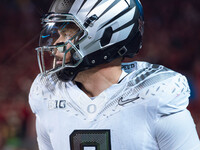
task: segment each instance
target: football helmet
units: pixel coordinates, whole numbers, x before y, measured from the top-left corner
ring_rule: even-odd
[[[138,52],[142,45],[142,39],[144,28],[144,19],[142,6],[139,0],[54,0],[49,10],[49,13],[45,15],[42,19],[43,28],[41,32],[38,49],[36,47],[39,66],[41,73],[45,75],[56,73],[58,78],[63,81],[73,80],[79,72],[101,64],[110,62],[119,57],[132,57]],[[63,42],[56,42],[62,32],[65,31],[70,30],[70,28],[76,29],[72,35]],[[57,66],[55,62],[56,58],[54,54],[58,51],[63,54],[62,63]],[[70,54],[70,61],[66,62],[66,57],[69,52]]]

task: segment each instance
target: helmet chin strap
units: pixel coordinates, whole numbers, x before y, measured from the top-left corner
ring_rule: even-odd
[[[85,67],[83,68],[77,67],[75,68],[65,68],[62,70],[56,73],[57,76],[59,80],[60,80],[64,82],[73,81],[79,72],[86,70],[92,67]]]
[[[124,48],[123,46],[115,45],[117,46],[106,48],[107,49],[97,51],[88,55],[83,58],[83,60],[77,67],[73,68],[65,68],[60,71],[59,70],[56,74],[59,80],[66,82],[72,80],[76,77],[79,72],[92,68],[101,64],[109,63],[110,62],[117,58],[122,57],[122,51]],[[117,47],[123,47],[118,51],[116,51]],[[99,59],[94,59],[94,58],[98,58]],[[125,54],[124,52],[123,55]]]

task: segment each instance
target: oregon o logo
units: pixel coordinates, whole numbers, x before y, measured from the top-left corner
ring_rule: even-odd
[[[96,111],[96,105],[94,104],[90,104],[89,106],[88,104],[87,111],[90,113],[95,113]]]

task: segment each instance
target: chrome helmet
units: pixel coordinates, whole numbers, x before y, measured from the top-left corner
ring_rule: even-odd
[[[144,21],[142,5],[139,0],[54,0],[49,10],[49,13],[45,15],[42,19],[43,28],[41,32],[38,49],[36,47],[39,66],[41,73],[45,75],[56,73],[58,78],[63,81],[73,80],[79,72],[96,66],[101,64],[110,62],[119,57],[132,57],[138,52],[142,45],[142,39],[144,27]],[[61,32],[68,30],[70,28],[76,29],[72,36],[63,42],[56,42]],[[54,54],[57,51],[63,53],[63,57],[59,65],[56,64],[56,58]],[[70,60],[66,62],[66,56],[70,53]]]

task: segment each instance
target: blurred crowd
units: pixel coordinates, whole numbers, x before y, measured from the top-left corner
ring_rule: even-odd
[[[0,44],[1,48],[0,53],[0,133],[0,150],[37,150],[34,120],[35,119],[28,104],[28,95],[31,84],[35,77],[39,72],[34,48],[38,46],[38,40],[41,28],[40,17],[47,12],[52,0],[42,0],[38,1],[32,0],[1,0],[0,3]],[[191,90],[190,104],[188,108],[191,112],[194,118],[200,136],[200,107],[200,41],[200,1],[194,0],[161,0],[140,0],[143,4],[145,17],[145,27],[143,47],[139,54],[133,59],[147,61],[153,63],[161,64],[176,71],[180,72],[188,78]]]

